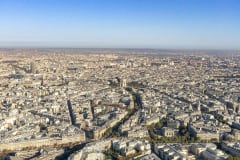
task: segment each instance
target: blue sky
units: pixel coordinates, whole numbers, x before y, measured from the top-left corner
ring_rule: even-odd
[[[240,49],[240,0],[0,0],[0,46],[18,46],[61,47],[87,47],[128,48],[162,48],[207,49]]]

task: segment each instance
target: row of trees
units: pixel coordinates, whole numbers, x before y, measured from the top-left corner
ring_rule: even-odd
[[[136,93],[131,89],[133,88],[127,88],[128,92],[131,94],[132,94],[134,102],[134,107],[133,109],[129,109],[127,115],[119,122],[113,127],[108,129],[105,133],[104,136],[105,138],[112,137],[118,137],[120,136],[119,129],[120,125],[124,123],[133,115],[137,112],[140,107],[140,103],[141,103],[139,99],[141,97],[137,97]]]

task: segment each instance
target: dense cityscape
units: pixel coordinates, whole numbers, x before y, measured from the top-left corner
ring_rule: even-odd
[[[0,49],[0,56],[0,158],[14,160],[28,159],[43,160],[48,159],[89,160],[96,159],[100,160],[107,159],[178,160],[212,160],[235,159],[240,156],[240,51],[213,51],[131,49]]]

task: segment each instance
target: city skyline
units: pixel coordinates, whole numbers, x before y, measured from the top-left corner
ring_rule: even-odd
[[[127,49],[123,50],[115,49],[45,49],[29,48],[21,49],[1,48],[0,55],[0,159],[14,160],[18,159],[51,160],[89,160],[120,159],[163,160],[174,159],[185,160],[189,159],[196,160],[200,159],[207,160],[212,159],[225,160],[239,159],[240,153],[240,53],[232,51],[188,51]]]
[[[174,0],[168,1],[164,0],[158,1],[154,0],[148,1],[144,0],[122,1],[98,1],[94,0],[88,1],[56,1],[52,0],[38,1],[28,0],[19,2],[15,0],[7,1],[4,0],[0,2],[0,16],[2,23],[0,31],[0,47],[57,47],[90,48],[149,48],[186,49],[239,49],[240,39],[240,23],[238,20],[240,13],[239,2],[235,0],[188,1],[178,0]]]

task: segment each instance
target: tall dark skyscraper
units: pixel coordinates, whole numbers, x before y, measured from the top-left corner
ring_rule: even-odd
[[[30,67],[30,72],[34,74],[38,73],[37,72],[37,68],[35,63],[33,62],[31,62]]]

